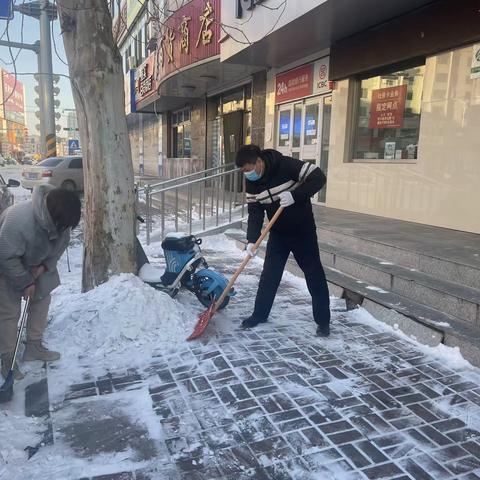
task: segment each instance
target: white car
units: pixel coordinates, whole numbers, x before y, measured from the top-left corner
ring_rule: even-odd
[[[23,188],[31,190],[35,187],[42,184],[49,184],[55,187],[59,187],[76,191],[83,191],[84,184],[83,179],[83,164],[82,157],[74,156],[69,156],[65,157],[51,157],[44,160],[36,165],[30,166],[26,165],[23,170],[21,183]]]
[[[16,180],[9,179],[6,183],[4,179],[0,174],[0,213],[8,207],[14,203],[14,198],[13,194],[9,190],[9,188],[14,187],[18,187],[21,183]]]

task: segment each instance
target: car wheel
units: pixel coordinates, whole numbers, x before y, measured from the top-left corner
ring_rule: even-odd
[[[76,190],[76,186],[74,182],[70,180],[67,180],[62,183],[61,188],[68,190],[74,191]]]

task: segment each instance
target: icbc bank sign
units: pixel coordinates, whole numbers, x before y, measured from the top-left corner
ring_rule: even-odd
[[[276,76],[276,93],[275,98],[276,104],[287,102],[305,97],[327,93],[331,90],[328,74],[329,74],[329,58],[326,57],[313,63],[283,73]]]

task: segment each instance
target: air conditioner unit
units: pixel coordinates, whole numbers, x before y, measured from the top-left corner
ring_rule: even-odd
[[[127,58],[127,66],[129,70],[137,68],[137,60],[135,56],[131,56]]]

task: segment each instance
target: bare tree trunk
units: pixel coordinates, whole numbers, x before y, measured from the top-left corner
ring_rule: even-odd
[[[85,188],[84,231],[85,244],[83,270],[83,291],[87,291],[104,282],[111,276],[123,272],[135,272],[134,229],[134,197],[133,170],[130,145],[125,114],[124,81],[120,54],[112,35],[112,23],[106,0],[57,0],[58,8],[73,94],[78,118],[84,163]]]

